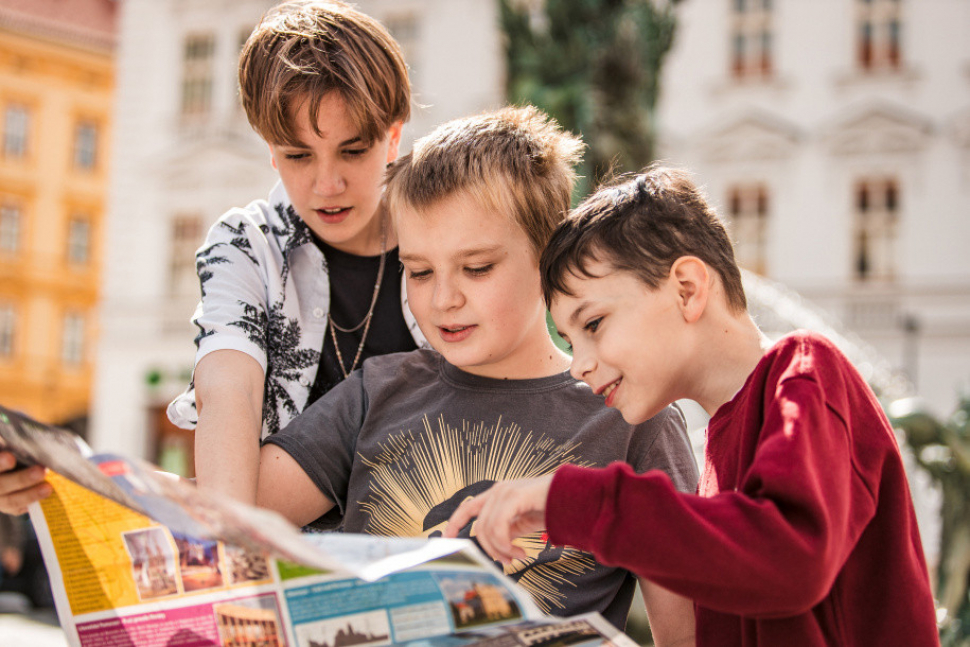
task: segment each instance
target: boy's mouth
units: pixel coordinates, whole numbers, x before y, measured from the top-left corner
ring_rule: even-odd
[[[621,378],[609,384],[603,389],[601,393],[604,397],[606,406],[612,406],[612,396],[615,390],[620,384],[622,382],[622,378]]]
[[[315,210],[320,217],[327,223],[339,222],[345,218],[349,213],[351,209],[350,207],[334,207],[330,208],[320,208]]]
[[[443,341],[450,342],[457,342],[465,339],[472,334],[477,325],[469,325],[467,326],[439,326],[439,332]]]

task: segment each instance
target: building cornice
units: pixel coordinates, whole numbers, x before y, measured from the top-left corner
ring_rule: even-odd
[[[97,30],[69,23],[63,20],[31,14],[6,7],[0,7],[0,30],[5,30],[10,32],[41,39],[51,42],[105,54],[112,54],[118,41],[114,33]]]

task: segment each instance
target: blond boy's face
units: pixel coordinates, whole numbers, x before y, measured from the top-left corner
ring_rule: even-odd
[[[672,285],[668,281],[654,291],[632,273],[615,269],[605,262],[593,261],[587,266],[594,278],[567,276],[566,286],[574,296],[559,294],[554,297],[550,310],[558,330],[573,348],[572,375],[588,383],[595,393],[604,397],[606,406],[617,408],[628,423],[638,424],[656,415],[667,405],[684,396],[687,384],[685,327]]]
[[[450,363],[470,373],[495,378],[524,379],[542,376],[543,358],[548,359],[550,344],[541,296],[536,255],[525,232],[505,214],[486,210],[465,195],[457,194],[417,213],[405,208],[395,215],[398,234],[400,258],[405,268],[409,306],[426,338]]]
[[[290,112],[299,145],[270,144],[273,165],[278,171],[296,212],[316,235],[330,245],[348,253],[360,255],[375,255],[380,252],[381,222],[377,216],[382,192],[382,183],[387,163],[396,159],[402,124],[396,123],[381,140],[367,144],[362,141],[357,127],[351,118],[343,98],[335,91],[321,99],[318,115],[320,134],[315,133],[311,125],[307,103],[302,101]]]

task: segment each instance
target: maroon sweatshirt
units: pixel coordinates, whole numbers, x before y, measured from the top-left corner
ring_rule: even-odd
[[[697,645],[904,647],[939,645],[933,600],[905,471],[891,427],[869,387],[840,351],[819,334],[799,332],[783,338],[764,356],[734,399],[720,407],[709,422],[704,471],[696,495],[678,493],[664,474],[654,471],[639,476],[620,463],[598,470],[566,466],[556,472],[547,503],[546,521],[551,541],[591,551],[605,564],[621,566],[695,601]]]

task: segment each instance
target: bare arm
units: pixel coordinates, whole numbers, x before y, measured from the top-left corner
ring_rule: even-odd
[[[657,647],[692,647],[695,643],[695,621],[693,601],[673,593],[657,584],[639,577],[640,585],[654,641]]]
[[[325,495],[319,489],[297,462],[286,452],[277,445],[267,444],[262,448],[259,463],[259,486],[256,498],[257,506],[277,511],[297,526],[303,526],[317,519],[336,505]]]
[[[195,438],[195,458],[197,482],[201,488],[250,504],[256,503],[264,381],[264,374],[258,362],[247,354],[234,350],[219,350],[206,355],[197,365],[194,378],[198,416]]]

